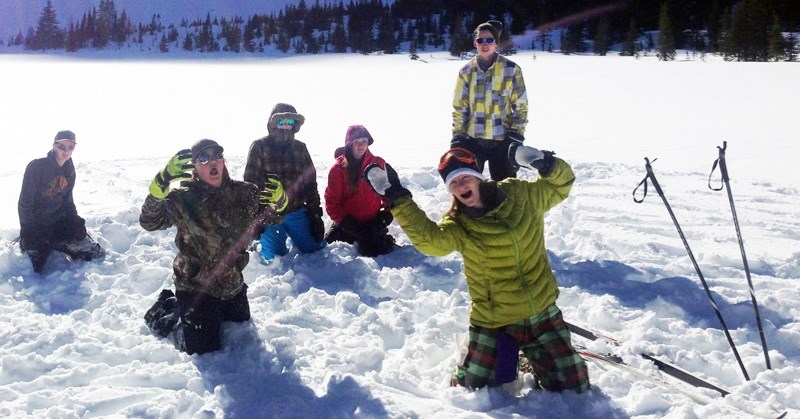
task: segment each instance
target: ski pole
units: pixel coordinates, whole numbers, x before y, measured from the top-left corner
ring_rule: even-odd
[[[728,197],[740,249],[747,281],[750,293],[763,350],[767,369],[771,369],[771,365],[765,336],[760,316],[757,302],[744,246],[737,215],[733,199],[725,157],[725,151],[727,146],[727,142],[723,140],[723,146],[719,148],[719,156],[712,166],[711,173],[709,179],[708,185],[711,190],[718,191],[725,187]],[[719,164],[722,184],[718,189],[711,186],[711,178],[716,168]]]
[[[643,202],[646,196],[647,186],[647,180],[649,179],[665,205],[680,236],[711,304],[719,321],[720,321],[722,328],[746,381],[750,380],[747,372],[744,366],[720,311],[707,284],[682,230],[656,178],[652,169],[651,163],[648,158],[645,158],[646,164],[646,175],[633,192],[635,202],[639,203]],[[644,194],[641,200],[636,199],[636,191],[644,184]],[[658,160],[654,158],[653,162]]]

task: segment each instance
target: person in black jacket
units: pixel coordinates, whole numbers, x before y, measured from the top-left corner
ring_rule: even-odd
[[[20,247],[30,258],[35,272],[40,273],[48,257],[53,250],[61,251],[71,259],[89,260],[103,255],[102,248],[87,235],[85,220],[78,215],[73,198],[73,191],[76,175],[71,157],[76,145],[76,137],[72,131],[59,131],[55,136],[52,150],[48,152],[47,157],[33,160],[27,166],[18,203],[18,210],[20,222]]]

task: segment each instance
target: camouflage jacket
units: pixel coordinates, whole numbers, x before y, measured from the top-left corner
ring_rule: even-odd
[[[50,229],[55,225],[64,221],[68,222],[78,217],[73,198],[73,190],[75,183],[76,175],[72,159],[67,160],[62,166],[58,166],[51,150],[46,157],[31,161],[26,168],[18,203],[18,212],[21,230],[19,234],[23,237],[38,235],[41,231]]]
[[[289,197],[289,204],[284,212],[288,213],[306,206],[310,213],[321,212],[321,202],[316,177],[316,171],[307,148],[303,142],[296,140],[291,136],[279,139],[275,135],[271,134],[253,142],[249,150],[244,176],[244,180],[255,184],[260,188],[265,187],[267,174],[273,174],[278,176]]]
[[[242,272],[250,260],[247,249],[256,228],[263,225],[265,213],[260,213],[257,187],[250,183],[231,180],[226,171],[222,185],[217,189],[197,180],[184,183],[182,188],[172,190],[166,198],[160,200],[149,194],[143,204],[139,222],[144,229],[150,231],[167,229],[172,226],[178,227],[175,242],[179,252],[172,264],[176,290],[200,291],[223,300],[230,299],[242,290],[244,283]]]

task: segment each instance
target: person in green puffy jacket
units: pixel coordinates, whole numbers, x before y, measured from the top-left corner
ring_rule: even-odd
[[[571,345],[571,337],[556,303],[558,287],[548,262],[544,241],[544,214],[567,197],[576,177],[569,165],[549,152],[516,144],[509,149],[509,160],[519,166],[538,170],[540,177],[534,181],[511,178],[499,182],[485,180],[476,163],[475,155],[464,148],[453,148],[441,157],[438,169],[449,191],[454,196],[451,208],[438,223],[431,221],[412,199],[410,192],[400,184],[397,174],[389,164],[368,166],[363,175],[376,192],[390,200],[392,214],[417,249],[430,256],[443,256],[456,251],[462,254],[467,285],[471,300],[468,352],[453,379],[454,384],[475,388],[507,382],[516,376],[516,360],[520,349],[529,361],[540,386],[550,391],[573,390],[581,392],[590,388],[586,364]]]

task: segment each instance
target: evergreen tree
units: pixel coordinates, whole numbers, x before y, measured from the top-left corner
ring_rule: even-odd
[[[669,9],[666,3],[662,3],[659,15],[659,34],[657,46],[657,55],[660,61],[671,61],[675,59],[676,55],[674,35],[673,36],[672,26],[670,22]]]
[[[706,18],[707,24],[706,30],[709,42],[708,46],[710,50],[715,52],[718,51],[718,41],[720,38],[720,29],[722,21],[722,14],[723,12],[720,5],[720,0],[713,0],[707,19]]]
[[[409,56],[411,60],[418,60],[419,58],[417,51],[416,43],[412,41],[409,46]]]
[[[569,55],[573,53],[578,53],[585,52],[587,49],[583,39],[583,24],[575,24],[573,25],[569,25],[561,35],[561,52],[565,55]]]
[[[473,36],[466,31],[463,17],[460,13],[453,16],[453,21],[450,27],[449,35],[450,41],[450,46],[448,50],[451,56],[457,57],[466,52],[471,51],[473,46],[472,41]]]
[[[193,51],[193,37],[187,32],[184,38],[183,44],[182,45],[182,49],[186,51]]]
[[[165,53],[169,52],[169,43],[167,38],[165,34],[162,34],[160,40],[159,44],[159,48],[160,52]]]
[[[735,54],[731,38],[731,29],[733,20],[731,10],[727,8],[722,14],[717,42],[717,50],[723,57],[727,61],[732,60]]]
[[[787,43],[782,34],[780,21],[776,13],[773,17],[773,23],[768,36],[768,60],[773,61],[779,61],[785,59],[786,51],[786,45]]]
[[[208,13],[205,21],[202,25],[198,38],[197,42],[196,49],[202,52],[208,52],[213,51],[213,46],[214,40],[212,31],[210,13]]]
[[[797,61],[798,51],[797,52],[798,39],[797,35],[795,32],[791,32],[787,41],[786,46],[786,61],[793,62]]]
[[[338,53],[343,53],[347,52],[347,37],[346,33],[342,24],[335,24],[330,40],[333,48],[333,52]]]
[[[24,48],[28,50],[34,49],[38,49],[36,45],[35,44],[35,32],[33,28],[29,27],[27,32],[27,36],[25,38]]]
[[[392,54],[398,51],[398,41],[395,34],[396,30],[396,24],[393,18],[386,12],[378,21],[378,35],[376,40],[377,48],[386,54]]]
[[[241,51],[242,47],[242,43],[243,39],[242,32],[237,24],[233,22],[226,22],[223,26],[223,35],[226,41],[226,50],[232,51],[237,53]]]
[[[609,43],[610,43],[609,36],[609,23],[607,18],[604,16],[599,20],[594,38],[593,51],[595,55],[604,56],[606,55],[610,48]]]
[[[639,30],[633,18],[630,21],[628,30],[625,35],[624,39],[622,43],[620,52],[619,56],[636,56],[639,51],[638,46]]]
[[[64,31],[60,28],[55,9],[52,4],[51,0],[48,0],[40,15],[38,22],[36,31],[31,45],[33,49],[38,49],[43,50],[61,48],[64,46]]]
[[[95,31],[93,41],[93,46],[97,48],[105,48],[109,43],[112,38],[112,34],[116,25],[117,17],[115,7],[113,0],[100,0],[99,9],[96,14]]]
[[[71,52],[76,52],[80,48],[79,35],[73,23],[71,23],[68,31],[65,43],[65,47],[66,51]]]
[[[119,17],[119,18],[115,20],[115,23],[112,29],[112,38],[119,46],[125,43],[129,35],[133,34],[133,26],[128,15],[124,9]]]
[[[764,6],[760,0],[745,0],[739,6],[736,11],[733,21],[730,38],[737,60],[742,61],[766,61],[768,56],[768,51],[769,43],[768,39],[769,27],[769,19]]]

